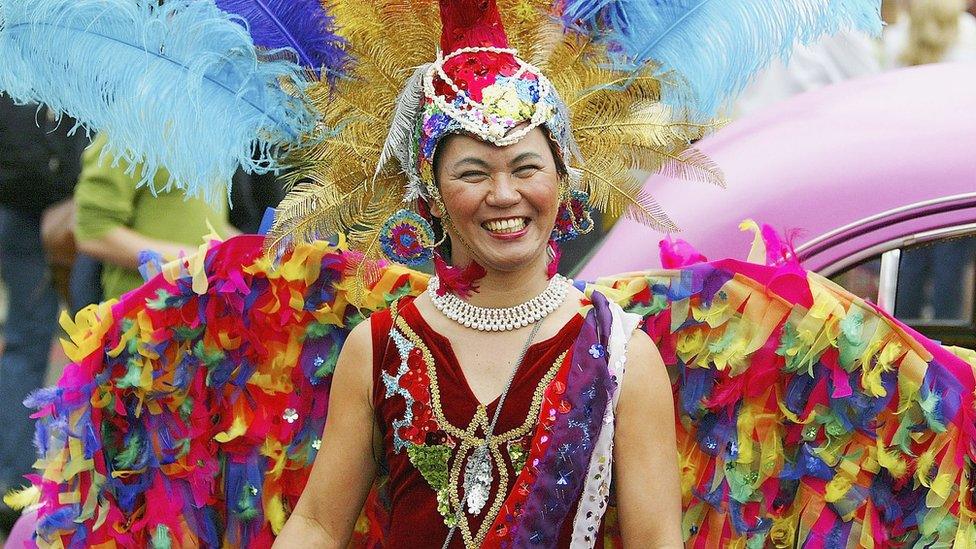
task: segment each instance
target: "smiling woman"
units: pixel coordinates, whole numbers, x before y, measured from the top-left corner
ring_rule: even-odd
[[[949,505],[945,485],[967,495],[962,455],[938,449],[970,447],[972,382],[960,364],[917,345],[870,309],[794,271],[723,262],[624,275],[586,286],[556,275],[557,243],[592,228],[586,206],[665,230],[676,227],[633,175],[636,168],[720,183],[719,169],[690,145],[714,126],[705,120],[776,53],[839,27],[877,28],[876,0],[744,2],[681,1],[496,0],[506,11],[505,28],[495,0],[387,1],[334,0],[326,3],[353,58],[348,74],[334,75],[335,67],[303,67],[324,76],[295,97],[265,89],[283,112],[315,111],[322,118],[291,154],[297,186],[281,204],[268,238],[238,237],[174,265],[119,301],[88,309],[66,325],[72,361],[57,388],[33,394],[43,468],[34,488],[6,499],[23,506],[39,498],[38,544],[111,546],[309,547],[381,546],[430,548],[519,547],[671,547],[788,544],[824,546],[881,545],[923,531],[943,544],[955,527],[931,521],[972,516],[967,497]],[[322,9],[320,3],[278,1],[241,13],[250,33],[261,34],[268,11]],[[297,49],[293,13],[267,23]],[[209,160],[177,139],[174,156]],[[905,496],[906,471],[920,471],[917,491]],[[55,15],[83,2],[45,0]],[[433,259],[434,277],[407,268]],[[182,96],[167,95],[152,104],[185,106]],[[942,498],[922,519],[912,506]],[[97,63],[103,56],[76,47],[71,52]],[[248,2],[220,2],[228,10],[254,7]],[[938,461],[938,480],[921,466]],[[933,408],[930,392],[949,405]],[[912,348],[897,365],[896,350]],[[62,74],[51,61],[43,72]]]
[[[306,489],[275,547],[305,546],[311,540],[336,548],[347,543],[380,462],[389,470],[389,529],[383,542],[396,547],[445,547],[602,545],[602,527],[611,477],[622,479],[617,491],[621,537],[630,546],[681,546],[681,501],[670,381],[660,355],[644,331],[636,330],[640,317],[624,311],[595,291],[588,297],[555,271],[557,239],[592,227],[582,205],[574,204],[565,159],[571,149],[568,123],[546,77],[509,51],[494,5],[463,30],[484,36],[474,42],[451,23],[472,13],[454,13],[450,3],[442,3],[445,27],[442,45],[446,54],[426,70],[415,160],[407,154],[404,171],[418,174],[415,183],[433,222],[448,238],[450,264],[435,254],[436,275],[422,295],[402,298],[352,331],[338,360],[322,444]],[[419,227],[412,236],[380,236],[405,246],[431,239]]]

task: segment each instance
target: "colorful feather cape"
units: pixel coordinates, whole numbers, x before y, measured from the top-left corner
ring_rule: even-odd
[[[262,254],[260,237],[237,237],[171,268],[119,301],[91,307],[63,324],[71,339],[64,346],[72,361],[57,386],[37,392],[28,402],[37,410],[38,473],[33,479],[40,504],[37,542],[48,547],[112,544],[127,546],[267,546],[282,526],[305,485],[327,412],[331,372],[346,334],[356,324],[402,295],[419,293],[427,277],[395,266],[381,267],[378,282],[351,302],[349,266],[360,260],[341,243],[300,246],[274,272]],[[606,278],[592,286],[643,317],[669,368],[675,396],[684,508],[683,528],[688,547],[762,546],[881,547],[902,544],[972,547],[976,540],[970,473],[975,456],[973,366],[826,280],[790,265],[768,266],[725,260]],[[381,542],[383,510],[373,495],[356,530],[359,545]]]

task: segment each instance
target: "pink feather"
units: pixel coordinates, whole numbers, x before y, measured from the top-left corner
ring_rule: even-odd
[[[464,268],[448,265],[436,251],[433,260],[436,273],[440,283],[437,291],[438,295],[443,295],[448,291],[460,297],[465,298],[477,291],[477,281],[484,277],[487,273],[481,265],[474,261]]]
[[[685,267],[691,265],[707,261],[707,258],[699,252],[689,243],[681,239],[674,240],[670,235],[666,238],[662,239],[659,243],[661,264],[665,268],[672,269]]]

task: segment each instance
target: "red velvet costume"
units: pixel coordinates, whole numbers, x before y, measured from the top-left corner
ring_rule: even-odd
[[[384,545],[391,547],[441,547],[448,533],[444,518],[438,511],[437,493],[405,451],[396,451],[393,423],[406,415],[406,399],[398,394],[391,394],[389,379],[397,376],[402,361],[395,340],[390,335],[392,320],[390,310],[384,310],[371,316],[374,363],[373,404],[383,437],[384,458],[388,466],[389,526]],[[430,444],[448,442],[451,437],[432,419],[429,407],[420,401],[432,398],[421,349],[426,346],[434,362],[440,401],[445,419],[459,429],[466,429],[478,412],[479,402],[469,387],[448,339],[431,328],[414,305],[412,298],[404,298],[396,314],[416,335],[421,344],[409,351],[409,369],[393,387],[403,387],[415,397],[412,426],[401,431],[403,436]],[[528,423],[528,433],[511,441],[507,445],[516,446],[526,455],[537,425],[539,413],[548,415],[546,408],[528,419],[533,397],[551,385],[557,385],[572,361],[572,347],[583,323],[583,316],[576,316],[553,337],[531,344],[513,380],[494,432],[500,434],[516,430]],[[499,488],[500,477],[496,472],[486,507],[476,516],[467,515],[471,529],[476,533],[489,514]],[[525,486],[514,480],[518,474],[510,451],[502,453],[509,481],[506,495]],[[572,520],[568,519],[561,525],[558,546],[568,546],[572,530]],[[450,547],[465,547],[460,526],[453,537]],[[486,406],[487,418],[493,417],[498,399]],[[449,471],[457,457],[452,450],[449,460]],[[492,527],[506,528],[502,517]],[[458,498],[463,501],[463,489],[457,484]],[[475,434],[484,436],[480,428]],[[547,374],[553,379],[546,383]]]

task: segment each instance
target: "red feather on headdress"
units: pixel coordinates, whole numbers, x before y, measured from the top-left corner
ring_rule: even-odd
[[[441,48],[444,55],[468,47],[480,47],[509,48],[508,39],[495,0],[440,0],[440,14],[442,22]],[[444,71],[458,88],[475,101],[482,101],[482,89],[493,84],[498,76],[511,76],[517,72],[520,65],[512,54],[480,51],[461,54],[444,62]],[[449,101],[455,98],[454,90],[440,78],[434,78],[435,91]]]
[[[508,41],[495,0],[439,0],[442,24],[441,49],[446,54],[465,47],[490,47],[509,48]]]

